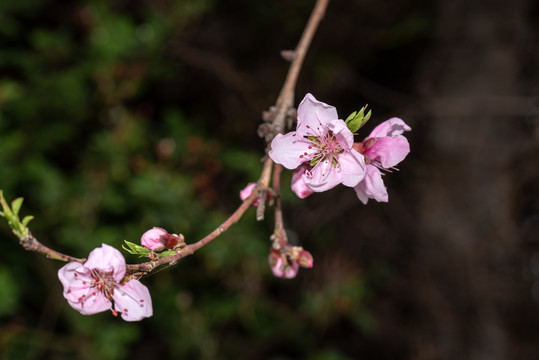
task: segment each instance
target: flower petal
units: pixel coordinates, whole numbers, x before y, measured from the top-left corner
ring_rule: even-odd
[[[410,147],[407,139],[403,136],[397,136],[395,137],[387,137],[377,138],[373,145],[367,149],[365,153],[368,155],[372,162],[379,162],[383,168],[389,168],[394,166],[401,162],[407,155],[410,151]]]
[[[312,159],[313,155],[316,150],[313,148],[309,149],[311,141],[302,137],[296,132],[291,132],[284,135],[279,134],[272,140],[271,149],[268,154],[273,161],[284,166],[286,168],[291,170],[295,169],[304,162],[308,162]]]
[[[127,321],[138,321],[146,317],[151,317],[153,313],[151,296],[147,287],[137,280],[133,280],[116,287],[114,290],[113,298],[116,310],[121,313],[122,318]]]
[[[381,123],[373,129],[369,137],[391,137],[401,135],[405,131],[411,131],[411,129],[402,119],[394,117]]]
[[[303,181],[308,188],[314,192],[321,192],[329,190],[336,186],[342,182],[342,176],[340,171],[328,160],[322,160],[315,165],[312,170],[306,172],[302,176]]]
[[[320,136],[322,133],[324,128],[330,121],[338,119],[338,115],[335,107],[319,101],[311,94],[308,92],[298,107],[297,131],[299,136]]]
[[[122,254],[116,249],[106,244],[102,244],[102,247],[96,248],[89,254],[88,259],[85,263],[84,266],[89,269],[96,269],[103,273],[108,273],[112,272],[114,280],[120,282],[124,277],[126,269],[126,263]]]
[[[103,294],[92,287],[93,279],[90,275],[90,271],[81,264],[76,262],[71,262],[62,267],[58,272],[58,276],[64,288],[63,294],[69,305],[74,309],[85,315],[90,315],[104,311],[111,308],[111,303]]]
[[[339,155],[339,169],[342,176],[342,181],[343,185],[351,187],[355,186],[366,177],[366,168],[364,156],[358,152],[352,149]]]
[[[328,129],[332,131],[337,141],[343,150],[347,150],[351,149],[354,143],[354,136],[352,132],[348,128],[346,124],[343,120],[338,119],[331,121],[328,125]]]
[[[371,165],[367,165],[367,174],[364,180],[362,181],[356,186],[354,188],[359,199],[366,205],[369,197],[379,202],[388,202],[388,194],[383,182],[381,173],[379,169]]]
[[[291,183],[291,187],[293,191],[299,198],[303,199],[312,194],[314,192],[307,187],[303,179],[302,175],[307,171],[308,167],[306,166],[301,166],[295,170],[293,174]]]

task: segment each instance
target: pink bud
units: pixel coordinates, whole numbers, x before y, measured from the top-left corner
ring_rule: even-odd
[[[249,183],[244,189],[240,191],[240,197],[243,201],[250,197],[256,185],[255,183]],[[258,206],[259,202],[259,201],[258,197],[252,204],[252,206]]]
[[[162,228],[154,227],[143,234],[141,238],[141,244],[148,249],[154,251],[160,251],[164,249],[166,245],[162,242],[161,238],[167,238],[171,235]]]
[[[313,258],[311,254],[307,251],[306,250],[302,250],[299,254],[297,258],[297,263],[298,261],[299,266],[306,268],[312,268],[313,266]]]
[[[283,260],[278,251],[271,249],[268,260],[274,276],[286,279],[294,278],[297,274],[299,269],[299,264],[295,261],[288,260],[289,263],[283,263]]]

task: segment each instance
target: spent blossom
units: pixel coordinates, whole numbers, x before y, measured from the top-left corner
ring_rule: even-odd
[[[359,198],[365,205],[370,197],[379,202],[388,202],[388,194],[383,182],[381,170],[390,171],[407,156],[410,151],[410,147],[408,141],[402,134],[406,131],[412,130],[402,119],[394,117],[378,125],[363,142],[354,144],[354,148],[364,155],[367,166],[365,178],[353,188]]]
[[[335,107],[329,105],[319,101],[311,94],[307,94],[298,107],[298,116],[296,130],[283,135],[279,134],[273,139],[269,155],[274,162],[278,163],[291,170],[295,169],[305,163],[311,166],[300,176],[304,184],[311,192],[320,192],[328,190],[341,183],[350,187],[356,186],[365,176],[365,164],[364,157],[353,148],[354,138],[353,134],[348,128],[345,122],[339,118]]]
[[[73,262],[67,264],[58,271],[59,278],[64,288],[63,294],[71,307],[85,315],[90,315],[108,310],[112,311],[116,317],[119,313],[125,321],[138,321],[153,314],[151,297],[148,289],[138,280],[132,280],[122,283],[126,270],[126,263],[124,258],[118,250],[103,243],[102,246],[95,249],[89,254],[88,259],[84,264]]]

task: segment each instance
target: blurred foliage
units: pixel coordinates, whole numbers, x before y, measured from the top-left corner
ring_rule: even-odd
[[[30,227],[36,237],[53,248],[81,258],[103,242],[119,248],[125,239],[136,243],[143,232],[155,225],[185,235],[187,243],[196,241],[218,226],[239,203],[238,190],[259,176],[263,143],[255,137],[256,123],[244,125],[272,102],[238,107],[227,95],[238,91],[225,88],[221,105],[211,101],[215,85],[202,88],[193,78],[193,68],[178,61],[176,42],[185,42],[184,37],[214,26],[208,41],[218,45],[220,20],[212,12],[230,15],[228,5],[215,0],[133,1],[92,0],[72,2],[23,0],[0,2],[0,187],[9,201],[18,196],[26,198],[21,215],[36,215]],[[242,220],[210,245],[176,265],[144,278],[154,301],[154,317],[139,323],[125,323],[108,313],[87,317],[74,312],[63,300],[56,272],[61,265],[23,251],[5,225],[0,225],[0,350],[4,359],[133,359],[155,357],[210,359],[356,359],[358,336],[363,339],[376,330],[376,321],[363,304],[369,297],[369,272],[361,273],[357,264],[326,251],[336,235],[331,229],[319,229],[308,240],[320,259],[330,259],[316,277],[302,272],[297,280],[285,281],[273,278],[267,264],[271,217],[264,223],[256,223],[251,209]],[[252,58],[274,56],[271,51],[295,44],[311,9],[312,1],[296,1],[285,15],[279,6],[268,7],[266,3],[246,1],[226,24],[234,40],[223,46],[223,54],[231,49],[241,55],[236,62],[253,68]],[[429,20],[414,21],[404,21],[376,36],[382,49],[400,46],[412,37],[424,35]],[[335,87],[334,57],[328,52],[313,63],[310,83],[325,88]],[[281,66],[274,77],[269,69],[263,76],[276,79],[266,98],[275,99],[285,68]],[[238,23],[237,18],[252,25],[252,39]],[[299,204],[288,189],[284,190],[283,200]],[[275,27],[280,27],[286,42],[276,40]],[[218,105],[230,110],[232,115],[219,112]],[[128,262],[137,262],[137,257],[126,255]],[[253,46],[267,40],[267,48]],[[290,174],[285,174],[284,184],[289,183]]]

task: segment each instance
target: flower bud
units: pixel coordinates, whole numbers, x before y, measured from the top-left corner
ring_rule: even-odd
[[[313,266],[313,258],[311,254],[307,251],[305,250],[301,250],[297,258],[297,263],[298,261],[299,266],[306,268],[312,268]]]
[[[286,279],[294,278],[297,274],[299,269],[299,265],[296,261],[292,261],[288,258],[288,263],[284,263],[282,257],[278,251],[271,249],[269,256],[268,261],[274,276]]]
[[[155,227],[143,233],[141,240],[141,244],[148,249],[154,251],[161,251],[167,248],[172,248],[168,246],[172,241],[168,240],[175,235],[170,234],[165,230],[161,228]]]
[[[256,185],[256,183],[249,183],[244,189],[240,191],[240,197],[242,201],[243,201],[250,197]],[[259,202],[259,201],[258,197],[252,204],[252,206],[258,206]]]

